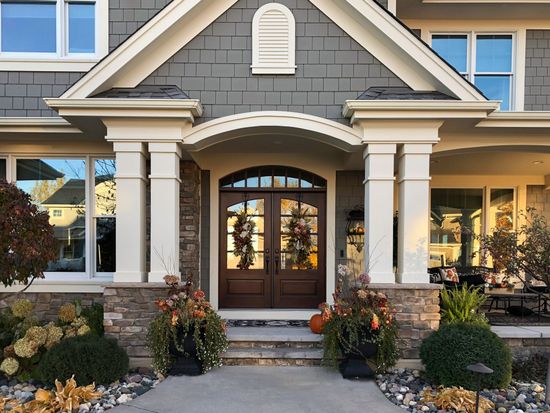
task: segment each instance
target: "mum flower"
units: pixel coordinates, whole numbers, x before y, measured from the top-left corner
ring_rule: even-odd
[[[0,371],[4,372],[7,376],[12,376],[16,374],[19,369],[19,362],[14,358],[9,357],[11,358],[8,358],[4,359],[0,365]]]
[[[33,309],[33,305],[31,301],[27,299],[19,299],[14,302],[10,307],[13,315],[18,318],[25,318],[31,315]]]

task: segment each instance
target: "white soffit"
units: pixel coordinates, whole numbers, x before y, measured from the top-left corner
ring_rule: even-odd
[[[463,100],[486,101],[483,95],[449,66],[426,45],[373,0],[341,0],[337,2],[325,0],[308,0],[312,3],[414,90],[439,91],[453,95]],[[85,98],[115,87],[136,87],[156,69],[236,3],[237,0],[174,0],[152,19],[106,57],[62,95],[62,98]]]

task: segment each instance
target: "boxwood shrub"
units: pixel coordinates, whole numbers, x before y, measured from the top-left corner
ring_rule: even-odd
[[[510,350],[504,342],[486,326],[468,323],[453,323],[441,327],[439,331],[434,332],[424,340],[421,346],[420,355],[425,367],[427,376],[434,384],[448,386],[459,386],[476,391],[478,383],[478,377],[466,369],[468,365],[481,362],[495,371],[491,374],[481,376],[481,385],[486,388],[502,388],[508,386],[511,380],[512,364],[512,359]]]
[[[57,379],[63,382],[74,375],[77,385],[87,385],[92,383],[101,384],[109,384],[123,377],[128,372],[129,360],[125,350],[120,347],[115,340],[88,334],[88,335],[71,338],[62,341],[47,352],[43,357],[38,366],[38,374],[43,383],[52,384]]]

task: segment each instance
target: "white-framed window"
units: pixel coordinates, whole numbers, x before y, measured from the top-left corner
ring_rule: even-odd
[[[432,187],[430,195],[431,210],[430,215],[430,254],[429,267],[448,266],[455,266],[459,267],[476,266],[482,264],[482,257],[478,254],[480,246],[479,239],[481,235],[489,234],[498,228],[512,229],[516,228],[517,202],[517,189],[512,187]],[[486,264],[491,267],[492,263],[489,256]]]
[[[92,279],[110,280],[115,272],[116,232],[116,186],[114,176],[116,170],[115,159],[102,156],[45,156],[37,155],[0,157],[0,160],[5,160],[8,174],[19,188],[30,194],[33,201],[40,209],[48,211],[58,243],[58,259],[50,263],[45,273],[46,281],[84,281]]]
[[[0,157],[0,180],[7,180],[7,159],[5,158]]]
[[[108,52],[108,0],[0,0],[0,70],[65,71],[86,71]]]
[[[290,9],[283,5],[278,3],[269,3],[259,8],[253,17],[252,30],[252,42],[253,46],[252,55],[252,64],[251,66],[253,74],[294,74],[296,69],[295,60],[295,19]]]
[[[501,111],[507,111],[513,110],[515,105],[514,91],[515,43],[515,33],[474,32],[455,32],[453,33],[431,33],[432,48],[466,78],[476,85],[490,100],[501,100]]]

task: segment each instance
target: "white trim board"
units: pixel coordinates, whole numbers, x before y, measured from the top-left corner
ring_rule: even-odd
[[[428,47],[374,0],[343,0],[337,3],[319,0],[309,0],[313,4],[370,52],[383,64],[412,88],[416,90],[439,90],[465,100],[485,101],[484,96],[472,85],[465,80]],[[64,93],[62,98],[86,98],[99,92],[116,87],[135,87],[170,57],[184,46],[234,4],[237,0],[174,0],[159,13]]]

